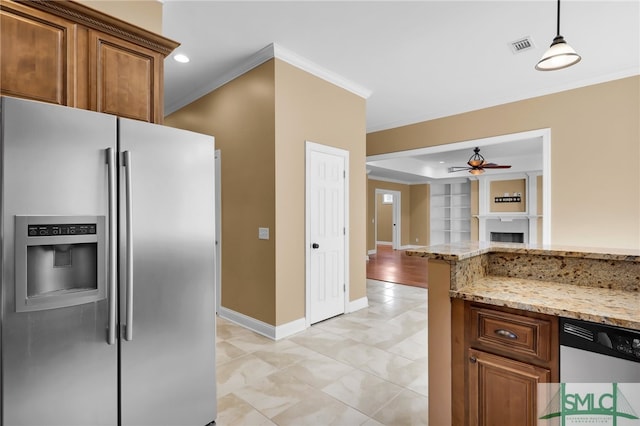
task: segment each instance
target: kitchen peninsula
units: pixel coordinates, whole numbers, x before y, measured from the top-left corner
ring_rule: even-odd
[[[478,366],[490,356],[495,365],[502,360],[506,365],[504,374],[518,373],[516,387],[524,393],[535,391],[536,382],[558,382],[558,316],[640,330],[640,250],[612,250],[593,248],[476,242],[463,242],[408,250],[407,255],[428,257],[428,303],[429,393],[429,425],[463,425],[478,414],[478,400],[474,391],[474,380],[478,380]],[[532,398],[525,398],[516,409],[534,410]],[[513,392],[513,388],[506,386],[504,392]]]

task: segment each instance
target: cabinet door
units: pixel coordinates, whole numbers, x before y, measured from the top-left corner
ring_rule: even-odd
[[[89,93],[90,109],[101,112],[144,121],[160,123],[162,119],[162,98],[161,89],[163,74],[163,55],[129,42],[95,31],[89,31],[89,72],[90,76]]]
[[[533,426],[537,425],[537,384],[550,381],[550,370],[473,349],[469,349],[468,394],[470,425],[488,426],[492,425]]]
[[[0,5],[0,94],[48,102],[63,105],[75,106],[73,81],[75,80],[74,69],[76,27],[74,23],[13,2],[3,0]]]

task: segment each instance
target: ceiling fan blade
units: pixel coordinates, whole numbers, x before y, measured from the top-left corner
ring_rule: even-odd
[[[500,165],[492,163],[489,163],[484,165],[480,168],[497,169],[506,169],[511,168],[511,165]]]
[[[453,167],[449,167],[448,172],[451,173],[462,171],[471,170],[471,168],[469,167],[455,166],[451,166]]]

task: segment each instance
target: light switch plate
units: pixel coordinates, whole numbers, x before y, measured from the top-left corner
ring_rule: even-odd
[[[258,232],[258,238],[264,240],[269,240],[269,228],[265,228],[259,227]]]

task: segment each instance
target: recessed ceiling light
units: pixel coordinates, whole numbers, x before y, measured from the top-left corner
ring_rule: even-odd
[[[182,54],[177,54],[174,56],[174,60],[181,63],[187,63],[191,60],[186,55]]]
[[[440,164],[445,164],[445,161],[439,161]]]

